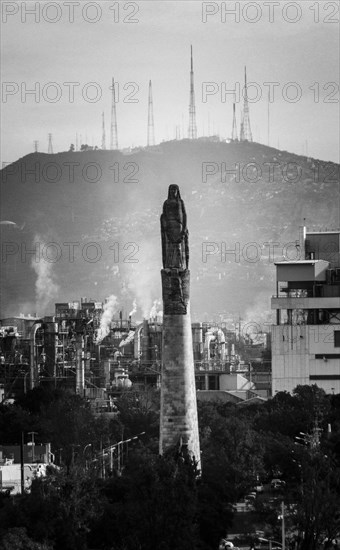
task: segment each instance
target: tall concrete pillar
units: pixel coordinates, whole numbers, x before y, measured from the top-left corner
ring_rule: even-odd
[[[85,347],[84,336],[81,334],[77,334],[76,341],[76,393],[82,395],[83,397],[85,385]]]
[[[175,449],[194,458],[198,463],[198,468],[201,469],[194,365],[190,308],[190,272],[188,268],[189,255],[185,208],[180,196],[179,188],[175,185],[170,185],[168,200],[164,203],[161,221],[163,268],[161,272],[162,280],[163,310],[163,338],[161,394],[160,431],[160,455],[169,449]]]

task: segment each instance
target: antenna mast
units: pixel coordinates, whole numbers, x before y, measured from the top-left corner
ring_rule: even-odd
[[[111,121],[110,142],[110,149],[113,150],[117,150],[118,148],[118,140],[117,123],[116,110],[115,91],[115,87],[114,78],[112,78],[112,93],[111,114]]]
[[[192,45],[191,48],[191,59],[190,82],[190,95],[189,116],[189,120],[188,139],[197,139],[196,113],[195,104],[194,82],[193,61],[193,56]]]
[[[149,81],[149,85],[148,106],[148,120],[147,141],[147,146],[150,146],[155,145],[154,125],[153,106],[152,87],[152,83],[150,79]]]
[[[105,125],[104,112],[102,112],[102,150],[105,150],[106,148],[106,142],[105,129]]]
[[[234,102],[233,105],[233,118],[232,135],[232,141],[238,141],[237,129],[236,120],[236,106]]]
[[[53,154],[52,136],[52,133],[49,133],[48,136],[48,154]]]
[[[242,138],[240,135],[240,140],[243,141],[247,141],[252,142],[253,140],[250,123],[249,108],[247,90],[247,77],[246,66],[245,68],[245,81],[244,96],[244,100],[243,119],[241,129],[243,125],[243,127]]]

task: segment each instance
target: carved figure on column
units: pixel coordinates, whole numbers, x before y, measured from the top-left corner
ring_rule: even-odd
[[[161,216],[161,229],[162,251],[163,268],[161,272],[162,276],[162,286],[164,314],[186,314],[190,291],[190,272],[188,268],[189,260],[189,253],[187,219],[186,212],[183,200],[181,198],[178,185],[172,184],[168,190],[168,198],[163,205],[163,212]]]
[[[168,198],[163,205],[163,212],[161,216],[162,257],[164,269],[177,269],[181,271],[188,269],[189,257],[187,218],[184,203],[181,198],[178,185],[172,184],[168,190]]]

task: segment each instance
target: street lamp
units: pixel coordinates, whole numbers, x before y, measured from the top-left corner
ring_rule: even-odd
[[[92,447],[92,444],[90,443],[86,445],[85,446],[83,450],[83,456],[85,456],[85,452],[88,447]]]
[[[86,445],[85,446],[83,450],[83,456],[85,459],[85,470],[87,470],[87,462],[85,454],[86,453],[86,449],[93,446],[91,445],[93,444],[89,443]]]

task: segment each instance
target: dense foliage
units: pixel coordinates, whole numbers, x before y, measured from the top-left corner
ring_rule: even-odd
[[[159,396],[157,392],[138,394],[129,391],[118,399],[119,414],[112,418],[94,416],[88,403],[80,397],[61,390],[34,389],[12,406],[0,406],[0,440],[2,444],[14,444],[20,441],[21,432],[36,431],[36,441],[50,441],[59,469],[51,468],[46,478],[34,480],[30,493],[12,498],[0,495],[0,547],[5,549],[64,550],[216,550],[220,539],[228,533],[237,531],[237,518],[232,506],[243,499],[259,481],[265,484],[277,476],[285,482],[284,489],[271,499],[257,497],[255,508],[247,519],[249,534],[261,529],[266,535],[280,540],[280,506],[285,503],[287,538],[298,545],[299,550],[315,550],[325,547],[340,531],[340,396],[328,396],[315,386],[298,386],[293,395],[283,392],[264,404],[242,405],[215,403],[199,403],[200,440],[202,453],[202,474],[198,475],[197,464],[174,449],[163,457],[158,456]],[[95,460],[101,448],[142,433],[125,451],[122,467],[117,469],[117,457],[105,468],[100,460]]]

